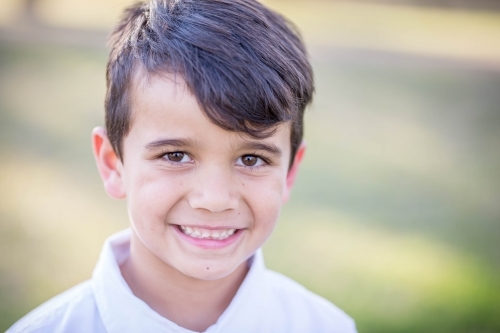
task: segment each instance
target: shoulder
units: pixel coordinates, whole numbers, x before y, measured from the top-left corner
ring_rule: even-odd
[[[351,333],[357,332],[353,319],[336,306],[327,300],[313,293],[295,281],[277,272],[266,270],[266,276],[275,305],[275,309],[282,312],[281,315],[293,321],[291,324],[294,328],[302,327],[303,331],[328,332]]]
[[[99,332],[102,326],[94,298],[90,281],[86,281],[58,295],[47,301],[33,310],[13,325],[6,333],[35,332]]]

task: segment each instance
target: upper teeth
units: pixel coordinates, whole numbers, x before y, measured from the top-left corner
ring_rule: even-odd
[[[183,232],[188,235],[195,238],[212,239],[222,240],[227,238],[234,234],[237,229],[226,229],[212,230],[194,227],[184,226],[181,225],[180,227]]]

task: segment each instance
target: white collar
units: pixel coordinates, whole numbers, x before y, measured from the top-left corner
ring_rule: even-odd
[[[98,262],[92,276],[92,286],[98,309],[105,327],[108,333],[147,332],[167,332],[194,333],[163,317],[153,310],[143,301],[134,295],[122,276],[119,266],[129,255],[130,238],[131,230],[127,229],[112,236],[106,240]],[[249,260],[250,269],[232,301],[216,323],[208,328],[205,333],[227,332],[240,331],[242,327],[247,329],[255,325],[255,316],[249,314],[265,311],[264,306],[268,295],[267,290],[268,286],[264,277],[265,268],[261,250],[258,250]]]

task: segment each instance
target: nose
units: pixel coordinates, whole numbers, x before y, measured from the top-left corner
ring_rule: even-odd
[[[194,209],[203,209],[215,213],[227,210],[237,209],[239,201],[236,192],[236,184],[233,178],[230,170],[226,170],[220,166],[214,165],[210,167],[198,169],[195,179],[194,187],[188,199],[190,207]]]

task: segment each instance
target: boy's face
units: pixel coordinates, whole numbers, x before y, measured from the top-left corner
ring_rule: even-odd
[[[132,128],[123,141],[123,164],[117,159],[104,135],[94,132],[94,147],[99,168],[109,194],[115,197],[126,197],[130,217],[134,233],[141,245],[165,263],[188,276],[206,280],[221,278],[231,273],[261,247],[273,230],[279,215],[282,204],[288,197],[304,148],[300,148],[294,165],[289,173],[290,149],[290,124],[279,125],[274,135],[264,139],[254,139],[245,134],[227,131],[213,124],[204,114],[181,78],[153,77],[147,80],[138,80],[131,98],[132,114]]]

